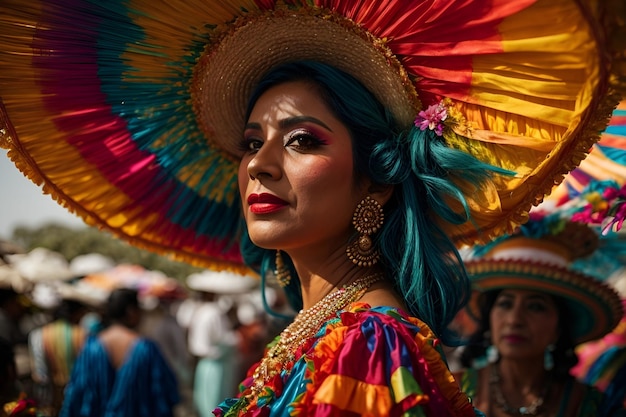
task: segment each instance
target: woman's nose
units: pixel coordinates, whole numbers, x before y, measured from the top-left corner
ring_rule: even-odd
[[[281,156],[282,146],[277,146],[269,141],[264,143],[248,162],[247,169],[249,175],[252,180],[257,179],[271,179],[275,180],[281,177],[280,176],[282,171],[282,158]]]
[[[520,324],[524,322],[525,318],[525,314],[526,314],[522,306],[518,305],[514,305],[507,315],[507,318],[510,324]]]

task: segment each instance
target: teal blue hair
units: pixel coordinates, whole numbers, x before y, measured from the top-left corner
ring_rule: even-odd
[[[248,113],[260,95],[271,87],[288,81],[305,81],[316,87],[328,106],[350,131],[353,143],[356,180],[367,178],[377,184],[394,186],[393,196],[385,206],[385,223],[375,238],[375,242],[381,253],[381,264],[397,291],[404,299],[410,313],[424,321],[445,342],[454,342],[446,328],[458,311],[466,304],[469,294],[469,282],[460,257],[453,243],[437,224],[433,210],[444,220],[453,224],[461,224],[469,220],[469,210],[462,193],[450,179],[449,172],[461,172],[465,179],[477,185],[488,178],[493,168],[462,152],[450,148],[430,130],[422,131],[413,126],[409,128],[399,126],[392,116],[370,92],[355,78],[328,65],[316,62],[295,62],[276,68],[265,76],[251,98]],[[273,263],[275,252],[257,248],[244,233],[241,249],[246,262],[259,268],[263,277]],[[302,305],[296,273],[285,254],[284,260],[292,269],[292,282],[285,290],[293,307],[298,311]],[[458,214],[445,203],[454,198],[466,209]]]

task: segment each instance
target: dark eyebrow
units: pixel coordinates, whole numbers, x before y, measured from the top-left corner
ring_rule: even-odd
[[[296,116],[285,119],[279,121],[279,126],[282,128],[288,128],[295,125],[306,122],[316,124],[322,127],[331,132],[333,130],[320,120],[316,118],[309,116],[302,115],[300,116]]]
[[[333,132],[331,128],[329,127],[319,119],[310,116],[306,116],[296,116],[285,119],[279,121],[279,127],[282,129],[286,129],[301,123],[307,122],[319,125],[320,126],[331,132]],[[261,130],[261,126],[259,123],[251,122],[246,124],[245,129]]]

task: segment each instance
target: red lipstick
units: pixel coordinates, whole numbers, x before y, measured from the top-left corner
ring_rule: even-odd
[[[255,214],[267,214],[275,212],[279,210],[288,205],[287,202],[271,194],[265,193],[260,194],[250,194],[247,199],[247,203],[248,203],[250,207],[250,211]]]
[[[507,343],[512,344],[518,344],[526,342],[526,338],[520,335],[514,334],[508,334],[510,335],[503,336],[503,338]]]

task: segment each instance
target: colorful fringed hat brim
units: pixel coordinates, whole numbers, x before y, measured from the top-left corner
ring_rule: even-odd
[[[238,243],[242,231],[240,200],[237,188],[237,152],[234,147],[242,129],[248,97],[257,80],[268,69],[282,62],[304,59],[322,60],[355,75],[389,108],[401,128],[409,129],[418,110],[447,98],[458,122],[442,136],[448,145],[513,172],[515,176],[495,176],[493,187],[477,190],[464,181],[462,172],[450,172],[468,199],[473,220],[462,225],[440,224],[459,245],[485,241],[512,230],[527,218],[527,211],[584,158],[604,127],[625,86],[624,49],[617,43],[624,39],[626,15],[620,0],[526,0],[453,2],[445,0],[431,2],[385,1],[291,1],[278,3],[271,0],[178,1],[114,0],[3,0],[0,21],[0,95],[5,107],[0,112],[0,144],[23,172],[60,203],[92,224],[110,231],[136,245],[204,266],[245,271]],[[541,26],[547,15],[557,17]]]
[[[626,101],[622,101],[613,112],[608,126],[602,133],[599,141],[593,146],[592,150],[579,166],[567,175],[564,180],[546,199],[548,204],[563,204],[569,199],[578,197],[591,183],[601,181],[613,181],[620,186],[626,185]]]
[[[519,289],[549,293],[564,300],[570,315],[566,319],[572,326],[573,338],[577,344],[600,338],[614,329],[623,315],[621,300],[616,291],[606,284],[588,276],[571,271],[565,268],[551,265],[507,259],[489,260],[467,261],[466,268],[468,273],[477,292],[470,302],[469,307],[469,313],[475,317],[480,317],[480,294],[503,289]]]

